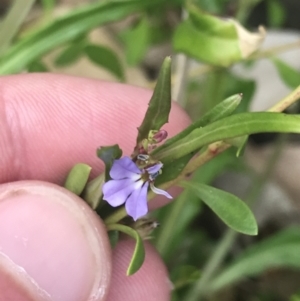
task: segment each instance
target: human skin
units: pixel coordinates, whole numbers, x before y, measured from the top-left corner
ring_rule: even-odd
[[[104,225],[101,221],[78,197],[58,186],[63,184],[65,177],[72,166],[80,161],[93,167],[92,178],[103,171],[103,165],[94,152],[100,146],[119,144],[125,155],[130,155],[135,143],[137,128],[143,119],[152,91],[130,86],[87,79],[50,74],[27,74],[0,78],[0,247],[0,301],[33,301],[42,300],[85,301],[92,300],[91,296],[98,294],[93,300],[125,301],[130,300],[165,301],[169,300],[171,287],[165,267],[158,254],[150,244],[146,242],[146,257],[144,265],[134,276],[126,277],[126,270],[134,245],[133,241],[129,239],[121,241],[111,253]],[[164,127],[171,137],[189,124],[189,117],[174,103],[170,116],[169,123]],[[162,197],[153,200],[154,207],[161,206],[165,201]]]

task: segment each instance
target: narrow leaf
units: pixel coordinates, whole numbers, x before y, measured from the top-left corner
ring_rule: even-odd
[[[283,80],[286,85],[292,89],[295,89],[300,83],[300,72],[287,64],[281,60],[277,58],[273,58],[272,60],[276,67],[282,80]]]
[[[265,112],[255,112],[251,113],[242,113],[233,115],[217,121],[210,124],[205,127],[196,129],[186,136],[170,146],[165,148],[158,148],[151,153],[157,159],[162,161],[166,164],[197,150],[203,146],[217,141],[256,133],[269,132],[292,133],[300,133],[300,115],[289,115],[281,113]]]
[[[65,182],[64,187],[72,192],[77,195],[80,195],[84,189],[86,185],[92,168],[88,165],[87,164],[79,163],[74,166],[69,173]]]
[[[122,155],[122,151],[119,146],[118,144],[111,146],[101,147],[97,149],[97,156],[104,162],[105,166],[105,174],[106,182],[109,178],[109,172],[114,160],[117,159],[119,159]]]
[[[139,21],[139,23],[132,28],[128,29],[124,32],[121,33],[121,40],[125,43],[126,49],[125,54],[126,52],[126,60],[129,65],[135,65],[139,63],[144,57],[150,42],[150,31],[148,19],[144,17]]]
[[[84,51],[88,58],[93,62],[99,66],[100,66],[106,69],[112,73],[121,80],[124,81],[125,79],[124,71],[121,63],[117,55],[110,49],[109,48],[97,45],[87,45],[84,49]]]
[[[143,121],[141,125],[138,129],[137,145],[143,140],[147,138],[150,131],[153,130],[159,130],[164,124],[168,122],[169,115],[171,107],[171,58],[167,57],[164,61],[159,74],[157,82],[153,94],[149,103],[149,106]]]
[[[295,227],[283,231],[249,248],[237,259],[220,273],[219,273],[217,277],[211,280],[211,286],[209,287],[209,291],[215,291],[242,280],[246,277],[252,277],[258,275],[267,270],[281,267],[285,268],[288,267],[294,269],[300,269],[300,263],[299,259],[300,249],[300,227]]]
[[[22,1],[15,1],[11,2],[9,6],[9,11],[5,15],[5,16],[1,18],[0,37],[0,51],[2,55],[5,50],[8,49],[13,39],[16,35],[26,19],[30,11],[35,3],[35,0],[24,0]]]
[[[56,66],[62,67],[70,65],[74,63],[82,56],[83,52],[83,47],[80,47],[80,45],[76,44],[77,45],[71,44],[61,52],[54,62]]]
[[[171,274],[171,280],[176,290],[191,284],[195,282],[200,276],[200,272],[198,268],[194,266],[186,265],[181,266],[175,267]]]
[[[143,263],[145,258],[145,253],[143,241],[137,231],[127,226],[118,224],[109,224],[111,225],[107,225],[108,232],[109,231],[116,230],[124,233],[130,236],[135,239],[136,242],[135,247],[129,266],[127,270],[127,276],[133,275],[135,273],[139,270]]]
[[[232,74],[228,72],[226,79],[226,94],[229,95],[241,91],[243,92],[243,99],[241,103],[237,108],[235,112],[236,113],[248,112],[256,87],[256,83],[252,80],[248,80],[239,78]],[[245,146],[248,140],[248,136],[239,137],[230,139],[230,141],[226,140],[228,143],[236,147],[237,147],[236,154],[237,157],[241,156],[244,152]]]
[[[240,104],[242,98],[242,94],[237,94],[227,98],[218,104],[205,114],[199,119],[183,130],[183,131],[169,139],[158,149],[161,150],[171,145],[177,141],[185,137],[189,134],[194,130],[198,128],[206,126],[210,123],[228,116],[232,114]]]
[[[283,4],[280,0],[271,0],[267,1],[267,6],[268,22],[270,27],[281,27],[285,21],[287,16],[286,13],[285,8]]]
[[[212,209],[225,224],[234,230],[248,235],[257,235],[258,230],[256,221],[251,211],[245,203],[237,197],[229,193],[212,187],[201,183],[191,182],[185,182],[180,185],[186,188],[190,189],[208,206]]]
[[[116,1],[98,1],[92,4],[88,4],[81,7],[62,17],[58,18],[44,27],[40,28],[35,32],[23,38],[17,42],[11,47],[1,56],[0,65],[0,74],[5,74],[16,73],[24,69],[30,63],[60,45],[66,43],[100,25],[119,20],[131,14],[148,7],[155,6],[158,2],[155,0],[130,0],[128,1],[118,0]]]
[[[158,186],[162,185],[162,184],[170,181],[177,178],[177,177],[182,171],[190,160],[190,159],[196,154],[192,153],[184,156],[170,163],[164,165],[163,167],[162,174],[158,176],[155,182],[155,185]]]
[[[43,7],[43,10],[46,12],[53,10],[54,6],[55,8],[56,0],[41,0],[41,3]]]
[[[108,233],[110,244],[112,248],[113,249],[114,249],[119,239],[119,232],[116,230],[112,230],[108,232]]]
[[[43,62],[39,61],[34,61],[36,62],[32,62],[28,67],[28,72],[48,72],[48,70],[46,66]]]
[[[106,178],[104,172],[97,177],[91,181],[88,182],[83,192],[82,198],[88,203],[91,208],[95,210],[99,205],[101,201],[103,196],[102,187],[105,182]]]
[[[228,72],[227,71],[224,85],[226,85],[225,92],[224,90],[225,95],[231,95],[242,92],[242,96],[243,96],[242,100],[240,104],[237,108],[235,112],[236,113],[240,113],[249,111],[250,104],[253,98],[256,88],[256,84],[254,80],[244,79],[240,78],[230,72]]]

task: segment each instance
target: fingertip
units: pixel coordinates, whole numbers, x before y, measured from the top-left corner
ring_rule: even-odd
[[[92,299],[96,301],[104,300],[109,286],[111,270],[111,259],[110,248],[105,228],[93,211],[80,199],[66,190],[55,185],[42,182],[26,181],[0,185],[0,277],[10,279],[6,293],[8,297],[13,291],[28,293],[23,295],[32,297],[23,300],[79,301]],[[1,291],[1,298],[7,296]]]

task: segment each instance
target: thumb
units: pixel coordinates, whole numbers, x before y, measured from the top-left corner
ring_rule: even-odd
[[[104,300],[109,284],[111,273],[111,258],[109,242],[104,226],[94,212],[78,197],[61,187],[49,183],[34,181],[22,181],[0,185],[0,301],[5,300],[32,301],[43,300],[60,301],[58,300],[71,301],[93,300],[98,301]]]

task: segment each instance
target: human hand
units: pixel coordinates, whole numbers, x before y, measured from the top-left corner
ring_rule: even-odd
[[[98,175],[103,169],[103,165],[95,155],[97,147],[118,143],[127,156],[133,149],[137,132],[136,128],[141,124],[152,91],[123,85],[51,74],[32,74],[3,77],[0,81],[0,169],[0,280],[0,301],[33,301],[48,300],[55,301],[122,300],[169,301],[171,287],[165,266],[152,246],[146,242],[146,259],[141,269],[134,276],[126,277],[126,270],[132,254],[134,243],[130,240],[120,241],[111,254],[105,228],[99,219],[78,197],[54,184],[62,185],[67,174],[73,165],[80,162],[87,163],[93,167],[92,176]],[[188,125],[189,119],[178,106],[173,105],[169,123],[165,127],[171,136]],[[162,198],[156,198],[151,205],[158,206],[162,205]],[[22,180],[26,181],[10,183]]]

